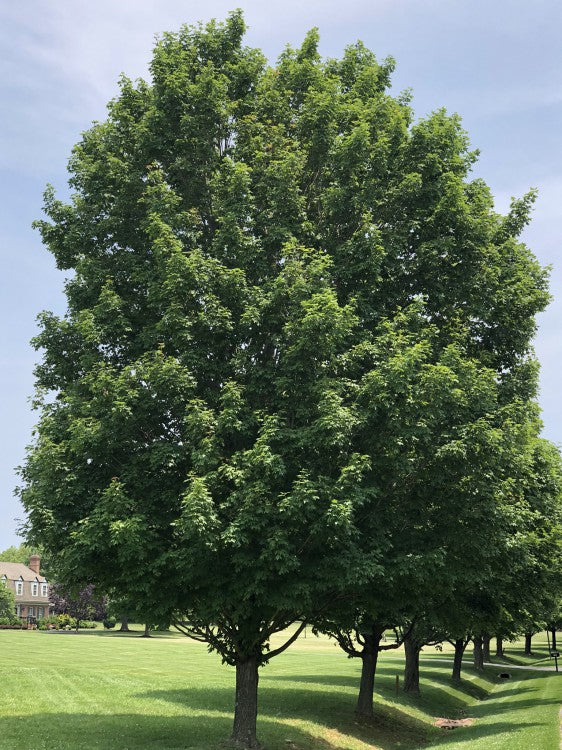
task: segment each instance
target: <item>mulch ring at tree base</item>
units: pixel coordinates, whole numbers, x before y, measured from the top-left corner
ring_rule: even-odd
[[[472,718],[454,719],[447,718],[437,718],[434,723],[438,727],[449,730],[473,725],[476,719]]]

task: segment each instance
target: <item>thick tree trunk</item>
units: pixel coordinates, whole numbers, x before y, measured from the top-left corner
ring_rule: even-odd
[[[474,668],[480,671],[484,670],[484,662],[482,644],[482,636],[478,635],[473,637],[473,652]]]
[[[412,638],[411,634],[404,637],[405,659],[404,685],[403,690],[408,693],[420,694],[419,683],[419,655],[422,645]]]
[[[556,636],[556,628],[552,628],[551,631],[551,649],[554,651],[558,650],[557,649]]]
[[[503,641],[502,637],[498,635],[497,637],[496,635],[496,656],[499,657],[503,657],[504,653],[503,648]]]
[[[371,634],[363,634],[364,644],[361,654],[362,664],[361,680],[356,708],[356,713],[357,717],[367,719],[373,717],[373,701],[374,683],[379,650],[380,641],[382,637],[382,631],[374,628]]]
[[[150,638],[150,630],[148,625],[146,623],[143,635],[140,637]]]
[[[528,632],[529,633],[525,633],[525,646],[524,651],[525,655],[532,655],[532,633]]]
[[[490,662],[491,659],[490,654],[490,645],[491,637],[487,634],[482,635],[482,640],[483,662]]]
[[[235,709],[233,731],[231,738],[231,742],[235,747],[243,749],[261,747],[257,739],[257,707],[258,685],[258,667],[257,660],[254,656],[236,664],[236,688]]]
[[[128,622],[128,618],[126,617],[122,617],[121,620],[121,626],[119,632],[129,632]]]
[[[460,638],[455,640],[455,649],[453,666],[452,677],[453,682],[460,682],[461,678],[462,660],[466,646],[466,642],[464,638]]]

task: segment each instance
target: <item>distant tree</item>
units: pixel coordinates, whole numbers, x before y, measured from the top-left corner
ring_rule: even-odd
[[[333,607],[314,623],[314,630],[328,635],[334,639],[349,658],[361,659],[361,674],[355,713],[358,719],[369,720],[373,715],[373,696],[378,659],[382,652],[398,648],[402,645],[404,635],[408,630],[397,628],[406,618],[398,605],[392,606],[391,602],[380,603],[377,611],[374,604],[367,610],[362,610],[358,604],[352,599],[342,601],[340,607]],[[386,630],[394,630],[394,637],[387,642],[385,636]],[[361,603],[367,601],[366,596]]]
[[[30,556],[33,554],[37,554],[37,549],[31,547],[23,543],[18,546],[11,546],[0,552],[0,561],[8,562],[21,563],[28,565]]]
[[[123,595],[119,596],[117,595],[109,599],[108,604],[108,611],[115,619],[121,622],[120,632],[129,632],[129,622],[139,622],[145,624],[145,637],[149,637],[149,630],[167,623],[162,623],[155,619],[151,607],[150,602],[145,599],[136,600]]]
[[[0,561],[9,562],[22,563],[27,564],[32,549],[23,544],[18,546],[20,547],[11,546],[0,552]]]
[[[15,600],[12,591],[6,586],[4,582],[0,580],[0,617],[13,617],[15,610]]]
[[[58,582],[50,586],[49,596],[53,609],[56,614],[67,614],[76,619],[76,630],[78,630],[81,621],[90,620],[102,621],[106,618],[107,610],[106,601],[105,597],[96,596],[95,587],[90,584],[79,590],[74,592]]]
[[[128,603],[124,597],[114,593],[113,595],[109,596],[107,606],[109,616],[120,622],[119,632],[129,632],[129,621],[130,617],[128,609]]]

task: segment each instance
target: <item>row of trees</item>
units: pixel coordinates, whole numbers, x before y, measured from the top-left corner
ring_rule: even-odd
[[[123,78],[106,120],[85,133],[70,159],[72,199],[65,204],[48,188],[39,229],[59,268],[71,272],[65,286],[69,309],[63,318],[44,312],[35,345],[44,355],[36,371],[39,423],[22,474],[21,499],[28,513],[27,538],[50,551],[59,579],[122,595],[163,624],[172,622],[187,635],[204,641],[237,671],[233,743],[256,748],[258,668],[286,649],[307,624],[334,635],[350,655],[363,658],[359,712],[369,715],[381,631],[390,625],[401,628],[414,689],[420,644],[447,636],[461,649],[468,637],[507,636],[526,618],[540,620],[560,594],[560,459],[557,451],[538,435],[537,366],[531,347],[536,315],[548,303],[547,274],[518,237],[529,219],[534,193],[513,201],[507,216],[497,214],[487,184],[469,175],[476,158],[457,117],[440,110],[415,123],[407,94],[389,94],[393,60],[380,61],[359,42],[347,48],[341,59],[321,59],[314,29],[298,49],[287,48],[272,67],[258,50],[243,46],[244,21],[237,11],[225,21],[163,35],[154,48],[150,83]],[[270,648],[271,636],[295,622],[301,623],[282,646]]]

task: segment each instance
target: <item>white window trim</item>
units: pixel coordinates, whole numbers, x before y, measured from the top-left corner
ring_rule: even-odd
[[[23,595],[23,582],[21,581],[16,581],[15,585],[16,589],[16,595]]]
[[[39,590],[39,584],[36,582],[32,582],[31,587],[31,595],[34,596],[38,596]]]
[[[28,616],[33,617],[35,617],[35,609],[36,609],[34,605],[29,605],[28,608]]]
[[[48,595],[48,584],[44,583],[42,583],[41,586],[41,596],[43,597],[47,597]]]

